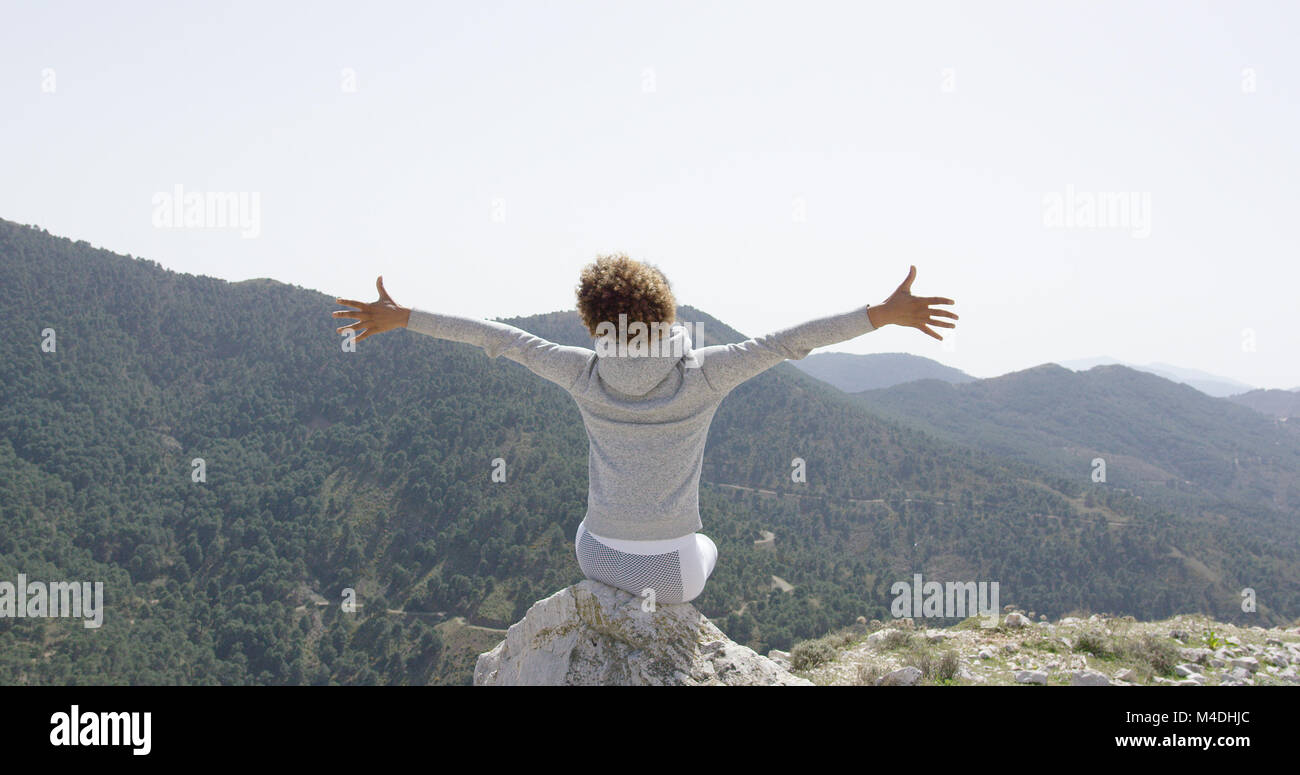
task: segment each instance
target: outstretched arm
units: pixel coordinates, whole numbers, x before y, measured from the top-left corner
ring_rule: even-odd
[[[958,319],[957,315],[946,310],[932,309],[932,305],[952,305],[954,300],[942,297],[916,297],[911,294],[911,285],[917,275],[913,265],[906,279],[882,304],[865,306],[848,312],[817,319],[741,343],[704,347],[694,352],[708,383],[719,391],[728,392],[746,380],[787,359],[802,359],[813,349],[848,340],[890,324],[914,327],[937,339],[943,339],[929,327],[956,328],[954,324],[938,318]]]
[[[395,303],[385,290],[381,276],[376,283],[380,297],[374,304],[339,298],[336,302],[359,309],[355,310],[340,310],[333,313],[335,318],[354,318],[359,322],[337,328],[340,333],[346,330],[363,331],[355,338],[358,342],[373,334],[405,327],[418,333],[479,346],[492,358],[500,355],[522,364],[538,375],[558,384],[567,390],[573,386],[595,353],[589,349],[556,344],[504,323],[425,311],[401,306]]]

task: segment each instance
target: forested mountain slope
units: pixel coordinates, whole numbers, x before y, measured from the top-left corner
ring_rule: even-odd
[[[581,578],[570,543],[586,500],[586,438],[577,409],[560,388],[469,346],[398,332],[366,340],[352,353],[339,347],[332,296],[267,280],[234,283],[188,275],[0,220],[0,287],[5,291],[0,377],[0,579],[103,580],[107,599],[103,628],[87,629],[67,619],[0,619],[0,683],[466,683],[474,654],[534,601]],[[784,364],[738,388],[718,410],[706,455],[702,504],[706,531],[722,549],[717,572],[696,605],[736,640],[764,650],[822,634],[859,616],[887,616],[890,584],[920,571],[928,578],[999,581],[1003,599],[1052,615],[1083,607],[1154,618],[1191,610],[1240,619],[1235,590],[1247,584],[1279,591],[1260,600],[1262,620],[1296,616],[1296,545],[1267,541],[1236,526],[1193,521],[1114,491],[1090,490],[1084,477],[1057,479],[1024,465],[944,442],[865,411],[855,400]],[[574,312],[511,321],[558,340],[582,340]],[[742,337],[687,307],[681,317],[706,320],[706,332]],[[808,483],[791,482],[791,460],[807,461]],[[496,458],[506,461],[506,482],[491,480]],[[207,481],[192,481],[194,459],[202,458]],[[56,333],[54,353],[40,347],[47,327]],[[357,595],[355,612],[342,609],[350,589]],[[794,586],[788,593],[774,587],[774,575]],[[432,308],[437,300],[401,300]]]
[[[815,352],[802,360],[793,363],[797,368],[846,392],[853,393],[871,389],[879,389],[923,379],[935,379],[952,383],[964,383],[974,381],[973,377],[960,370],[927,358],[906,353],[886,353],[858,354],[838,352]]]
[[[1185,385],[1123,366],[1107,365],[1076,373],[1052,363],[958,386],[929,381],[859,394],[865,407],[921,426],[945,437],[1010,457],[1042,463],[1066,476],[1089,476],[1095,458],[1106,460],[1106,482],[1195,513],[1234,508],[1258,509],[1264,521],[1274,520],[1294,526],[1300,516],[1300,439],[1273,419],[1226,399],[1210,397]]]

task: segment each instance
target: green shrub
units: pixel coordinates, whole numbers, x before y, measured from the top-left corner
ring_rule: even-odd
[[[854,685],[865,686],[870,686],[875,684],[876,680],[880,678],[883,674],[879,667],[873,665],[859,665],[857,669]]]
[[[1115,656],[1115,650],[1111,640],[1106,634],[1098,630],[1086,630],[1079,635],[1075,644],[1075,650],[1090,654],[1100,658],[1109,658]]]
[[[945,681],[951,681],[956,677],[960,669],[960,659],[955,651],[951,650],[945,650],[940,655],[934,666],[934,671],[933,676],[936,680]]]
[[[1126,646],[1125,650],[1126,656],[1149,665],[1153,673],[1166,675],[1172,673],[1174,666],[1179,662],[1179,654],[1177,648],[1169,641],[1147,634],[1140,639],[1131,641]]]
[[[956,676],[960,668],[960,658],[954,650],[946,649],[937,653],[930,649],[922,647],[913,649],[908,655],[905,661],[908,665],[915,667],[921,671],[923,679],[932,680],[940,682],[951,682]]]
[[[886,634],[881,643],[882,650],[898,650],[912,647],[915,641],[915,636],[911,633],[899,630],[892,630]]]
[[[832,660],[836,655],[836,649],[823,639],[801,642],[793,647],[790,657],[792,668],[796,670],[808,670]]]

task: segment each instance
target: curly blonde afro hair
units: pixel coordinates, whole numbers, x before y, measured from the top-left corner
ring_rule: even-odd
[[[676,301],[666,277],[656,266],[634,260],[623,254],[600,255],[582,270],[576,292],[578,310],[583,322],[594,337],[601,322],[609,322],[617,326],[620,314],[627,314],[627,323],[673,323],[676,318]]]

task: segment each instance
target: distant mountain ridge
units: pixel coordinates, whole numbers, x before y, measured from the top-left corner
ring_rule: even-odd
[[[1079,373],[1051,363],[957,387],[931,380],[862,394],[864,405],[897,418],[909,420],[950,439],[1027,461],[1035,461],[1067,475],[1084,476],[1097,456],[1107,460],[1107,482],[1150,497],[1175,498],[1184,508],[1193,505],[1186,496],[1202,499],[1197,508],[1222,508],[1222,502],[1248,503],[1294,517],[1300,512],[1300,440],[1271,420],[1230,400],[1210,397],[1186,385],[1121,365],[1102,365]]]
[[[936,379],[953,384],[967,383],[976,380],[971,375],[928,358],[905,353],[856,354],[833,352],[814,353],[791,363],[805,373],[822,380],[847,393],[883,388],[923,379]]]
[[[1294,418],[1300,418],[1300,393],[1295,390],[1262,389],[1228,397],[1227,400],[1279,419],[1288,420]]]
[[[1155,374],[1175,382],[1186,384],[1210,396],[1223,397],[1244,393],[1255,389],[1254,386],[1229,378],[1195,369],[1175,366],[1159,362],[1141,365],[1124,362],[1108,356],[1100,356],[1090,358],[1067,361],[1061,361],[1060,365],[1075,371],[1086,371],[1098,365],[1121,365],[1136,370]]]

